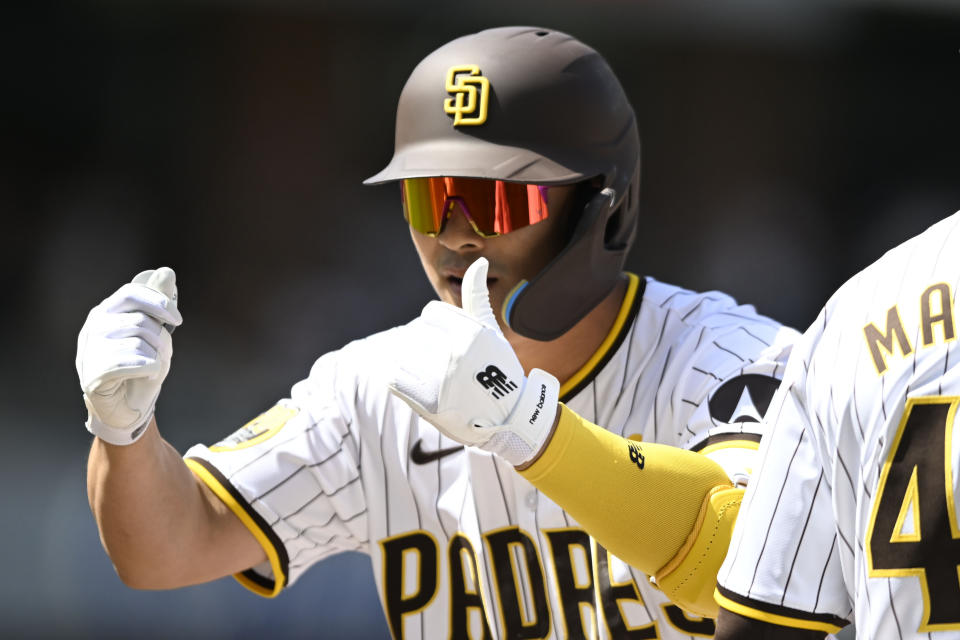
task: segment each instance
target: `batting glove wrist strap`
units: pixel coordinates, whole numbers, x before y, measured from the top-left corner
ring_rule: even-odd
[[[523,391],[506,424],[500,426],[496,432],[481,448],[495,453],[515,466],[520,466],[536,457],[545,444],[550,434],[557,415],[559,396],[559,382],[554,376],[540,369],[532,369],[525,382]]]
[[[146,431],[150,421],[154,414],[152,410],[142,423],[128,428],[116,428],[105,424],[96,417],[93,410],[88,405],[88,418],[85,424],[87,431],[110,444],[123,446],[131,444],[139,440]]]

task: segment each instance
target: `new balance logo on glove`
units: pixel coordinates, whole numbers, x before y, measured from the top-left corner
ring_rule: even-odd
[[[499,399],[505,396],[517,388],[516,382],[510,381],[500,369],[494,365],[488,365],[485,370],[477,373],[476,380],[486,389],[492,389],[491,393],[495,399]]]
[[[442,433],[458,443],[495,454],[516,467],[534,459],[548,439],[559,411],[559,381],[547,372],[533,367],[527,376],[509,341],[504,338],[490,304],[487,286],[487,259],[479,258],[464,272],[460,308],[435,300],[426,305],[419,319],[406,325],[412,355],[394,366],[389,386],[391,392]],[[462,449],[442,448],[429,452],[416,445],[410,453],[412,463],[431,462]],[[431,353],[432,357],[420,358],[423,353]]]

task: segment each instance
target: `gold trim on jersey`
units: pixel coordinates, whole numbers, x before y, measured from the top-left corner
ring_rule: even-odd
[[[893,543],[902,542],[917,542],[922,539],[920,521],[917,467],[914,467],[900,510],[889,541]],[[906,523],[908,514],[912,514],[911,522],[912,528],[912,533],[903,533]]]
[[[717,589],[714,593],[714,598],[719,605],[725,609],[745,617],[781,626],[832,633],[838,632],[843,626],[835,624],[768,612],[736,602],[725,596]]]
[[[693,449],[702,455],[708,455],[716,451],[729,448],[747,449],[756,451],[759,447],[759,442],[751,440],[736,440],[730,440],[711,444],[701,449]]]
[[[184,458],[186,465],[240,520],[254,536],[267,555],[274,578],[271,585],[269,580],[251,571],[234,574],[234,578],[242,585],[257,594],[271,599],[279,594],[287,582],[286,567],[286,552],[279,540],[275,536],[269,526],[239,495],[234,487],[213,468],[201,459]]]
[[[948,425],[945,429],[944,462],[945,478],[944,478],[946,498],[948,520],[950,525],[952,538],[960,538],[960,526],[958,526],[957,514],[953,507],[956,503],[954,491],[954,484],[952,475],[953,465],[952,452],[954,451],[953,446],[953,425],[956,417],[957,403],[960,399],[956,397],[951,398],[952,403],[952,411],[948,417]],[[958,566],[958,577],[960,577],[960,566]]]
[[[626,273],[628,280],[628,287],[616,318],[610,330],[598,349],[591,357],[576,373],[563,383],[559,391],[560,400],[568,399],[569,395],[598,371],[606,360],[612,353],[612,349],[620,344],[622,340],[622,332],[627,328],[628,322],[635,314],[637,305],[639,301],[638,290],[640,289],[641,279],[633,273]]]

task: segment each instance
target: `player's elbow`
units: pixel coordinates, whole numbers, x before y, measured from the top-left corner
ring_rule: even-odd
[[[115,572],[123,584],[130,588],[140,590],[165,590],[178,588],[184,585],[172,580],[170,576],[144,563],[138,563],[127,561],[118,561],[114,560],[113,565]]]
[[[138,590],[156,590],[165,588],[157,584],[156,577],[148,575],[140,571],[119,565],[115,563],[114,566],[115,571],[122,583],[127,587]]]
[[[661,590],[674,602],[689,611],[707,617],[716,617],[717,605],[713,597],[717,574],[725,558],[744,492],[741,488],[717,486],[711,491],[703,503],[695,526],[681,550],[656,574],[656,581]]]
[[[167,590],[195,584],[197,580],[190,580],[183,570],[177,568],[181,565],[177,558],[168,557],[158,551],[145,548],[118,550],[104,545],[116,573],[120,580],[128,587],[139,590]]]
[[[171,590],[193,585],[203,581],[195,577],[180,573],[174,573],[159,567],[135,566],[125,566],[121,564],[114,563],[115,572],[123,584],[132,589],[150,591]]]

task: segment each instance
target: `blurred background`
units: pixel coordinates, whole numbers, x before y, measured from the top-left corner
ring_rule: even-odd
[[[960,3],[956,0],[730,0],[726,2],[596,0],[442,3],[425,0],[210,0],[191,2],[127,2],[17,3],[1,24],[0,226],[0,424],[7,435],[0,468],[2,560],[8,576],[0,588],[0,635],[7,637],[388,637],[366,557],[354,554],[328,560],[274,601],[259,599],[229,579],[173,593],[135,592],[121,585],[101,547],[86,502],[84,474],[89,437],[74,365],[76,335],[89,309],[140,270],[168,264],[177,270],[184,325],[176,334],[176,354],[157,411],[164,434],[181,452],[197,441],[212,443],[284,397],[317,356],[354,338],[406,321],[432,296],[408,239],[396,188],[362,186],[391,156],[396,99],[409,72],[424,55],[456,36],[490,26],[532,24],[568,31],[605,54],[635,104],[643,142],[642,226],[629,265],[633,271],[697,290],[722,289],[787,323],[805,328],[835,287],[887,249],[960,208]]]

